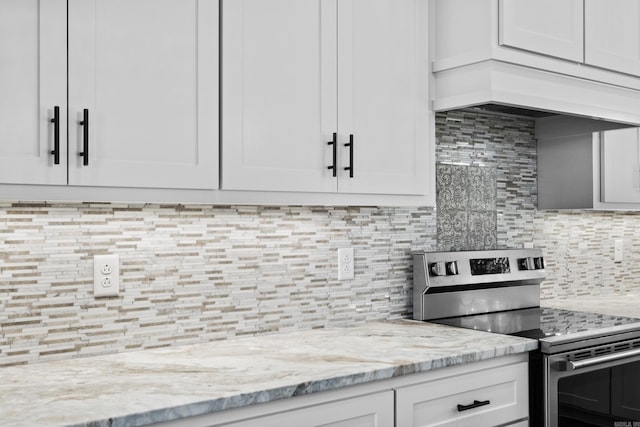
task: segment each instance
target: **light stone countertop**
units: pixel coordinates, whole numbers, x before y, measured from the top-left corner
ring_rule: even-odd
[[[541,300],[540,305],[544,307],[548,307],[589,312],[618,316],[640,318],[640,293],[632,294],[613,294],[577,296],[569,298],[558,298]]]
[[[537,348],[537,341],[407,320],[376,322],[354,327],[323,329],[240,338],[203,344],[189,345],[11,367],[0,368],[0,426],[133,426],[175,419],[348,386],[533,350]]]

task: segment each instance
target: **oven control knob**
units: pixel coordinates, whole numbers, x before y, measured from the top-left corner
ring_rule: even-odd
[[[518,260],[519,268],[521,270],[535,270],[535,262],[533,257],[526,257],[528,258],[523,258]]]
[[[430,264],[430,268],[432,275],[437,276],[444,276],[447,274],[446,271],[446,267],[445,262],[438,262]]]
[[[457,262],[455,261],[451,262],[447,262],[446,265],[446,271],[447,275],[457,275],[459,274]]]

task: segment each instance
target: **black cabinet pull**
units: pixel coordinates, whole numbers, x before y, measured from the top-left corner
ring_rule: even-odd
[[[345,147],[349,147],[349,153],[350,157],[349,166],[344,168],[344,170],[348,170],[350,178],[354,178],[354,138],[353,134],[350,134],[349,139],[349,143],[345,144],[344,143]]]
[[[458,404],[456,409],[460,412],[491,404],[490,403],[490,400],[482,401],[474,400],[473,404],[465,405]]]
[[[59,114],[60,112],[60,106],[54,106],[53,116],[54,117],[50,119],[50,123],[53,123],[54,127],[54,149],[49,153],[54,156],[54,164],[56,165],[60,164],[60,130],[59,126],[60,118]]]
[[[83,158],[83,165],[88,167],[89,163],[89,110],[84,108],[83,113],[83,120],[79,124],[83,126],[83,151],[78,154]]]
[[[328,142],[327,145],[332,145],[333,147],[333,152],[332,165],[327,167],[328,170],[333,170],[333,177],[337,177],[337,169],[336,165],[337,159],[337,133],[333,133],[333,137],[332,141]]]

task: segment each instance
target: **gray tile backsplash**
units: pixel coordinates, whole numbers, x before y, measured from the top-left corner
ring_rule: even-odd
[[[1,203],[0,208],[0,366],[44,360],[223,339],[241,335],[354,324],[372,320],[407,317],[411,309],[411,251],[435,249],[435,216],[432,208],[394,208],[122,205],[114,204],[65,204]],[[120,255],[121,297],[94,299],[92,291],[92,256],[109,252]],[[337,248],[354,247],[356,281],[337,281]]]
[[[640,293],[640,212],[595,212],[570,210],[568,211],[538,211],[535,216],[535,229],[533,244],[544,249],[548,276],[542,287],[542,298],[562,297],[567,298],[577,295],[594,295],[616,293]],[[622,239],[624,256],[621,263],[614,262],[614,243],[615,239]]]
[[[355,324],[372,320],[406,317],[411,314],[411,252],[418,250],[471,249],[520,246],[532,243],[546,251],[549,278],[543,287],[543,296],[633,290],[640,268],[638,218],[635,214],[536,211],[536,152],[532,120],[459,112],[437,115],[438,209],[429,208],[204,206],[73,203],[42,204],[0,201],[0,366],[87,355],[200,342],[251,334]],[[119,298],[94,299],[92,293],[92,256],[108,252],[120,255],[122,292]],[[355,248],[356,278],[351,281],[337,282],[337,248]],[[614,236],[624,237],[628,261],[615,266],[610,258]]]

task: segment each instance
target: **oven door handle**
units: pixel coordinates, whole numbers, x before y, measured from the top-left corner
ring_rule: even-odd
[[[578,361],[562,361],[558,363],[558,371],[571,371],[589,367],[604,363],[616,361],[640,355],[640,349],[633,349],[595,357]]]

